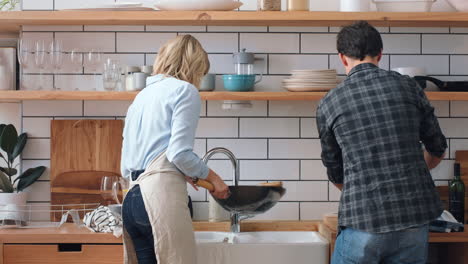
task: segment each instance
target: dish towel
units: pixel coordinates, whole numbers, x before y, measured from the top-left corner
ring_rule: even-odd
[[[432,232],[446,232],[446,233],[454,231],[455,232],[463,232],[464,230],[464,225],[456,220],[451,213],[445,210],[444,210],[441,216],[435,220],[431,222],[429,226],[429,230]]]
[[[115,237],[120,237],[122,234],[122,223],[120,219],[114,215],[108,207],[104,206],[101,206],[93,211],[86,214],[83,221],[85,226],[89,229],[94,232],[107,233],[113,233]]]

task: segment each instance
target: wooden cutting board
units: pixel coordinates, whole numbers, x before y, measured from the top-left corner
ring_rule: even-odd
[[[120,165],[122,141],[123,120],[52,120],[51,125],[51,205],[64,204],[97,203],[103,202],[99,193],[102,176],[120,175]]]

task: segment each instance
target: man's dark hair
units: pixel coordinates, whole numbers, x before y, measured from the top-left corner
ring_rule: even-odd
[[[342,28],[337,37],[337,48],[338,52],[346,56],[354,59],[358,59],[362,61],[367,56],[373,57],[377,56],[382,52],[383,46],[382,39],[379,32],[372,26],[368,22],[364,21],[359,21],[353,24]]]

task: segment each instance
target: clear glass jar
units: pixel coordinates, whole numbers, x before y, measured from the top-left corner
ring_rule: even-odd
[[[257,0],[257,10],[262,11],[281,11],[281,0]]]
[[[250,75],[254,74],[254,65],[252,64],[246,64],[238,63],[236,64],[235,65],[235,73],[238,75]]]

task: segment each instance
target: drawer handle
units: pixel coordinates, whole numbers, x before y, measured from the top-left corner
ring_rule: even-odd
[[[82,250],[82,244],[58,244],[58,251],[61,252],[81,252]]]

